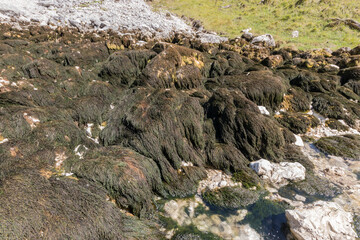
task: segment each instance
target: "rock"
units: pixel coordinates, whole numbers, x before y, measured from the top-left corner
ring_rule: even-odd
[[[280,164],[272,163],[265,159],[261,159],[250,163],[250,167],[259,175],[266,179],[268,179],[272,182],[278,184],[285,184],[289,181],[300,181],[305,179],[305,175],[306,169],[301,164],[297,162],[293,163],[285,162],[281,162]]]
[[[304,143],[301,137],[297,135],[295,135],[296,141],[294,144],[294,145],[302,147],[304,147]]]
[[[267,110],[265,106],[258,106],[259,110],[260,110],[261,114],[268,115],[270,115],[269,111]]]
[[[292,37],[295,38],[299,37],[299,31],[296,30],[292,32]]]
[[[294,210],[286,210],[286,217],[292,233],[297,240],[318,239],[328,240],[332,239],[336,240],[351,239],[355,239],[357,236],[355,232],[352,228],[352,214],[344,211],[342,207],[336,203],[332,202],[327,202],[319,201],[312,204],[301,207]]]
[[[259,44],[261,43],[266,45],[267,46],[271,47],[275,47],[275,41],[272,35],[268,34],[264,34],[266,35],[263,35],[253,38],[251,42],[253,44]]]
[[[325,72],[338,72],[340,69],[340,67],[334,64],[327,64],[329,65],[325,65],[323,69]]]
[[[240,235],[235,237],[234,240],[261,240],[262,238],[259,233],[257,233],[254,229],[249,226],[249,224],[245,224],[247,225],[240,225],[239,227]]]

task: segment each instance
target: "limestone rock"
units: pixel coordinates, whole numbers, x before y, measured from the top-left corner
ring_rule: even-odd
[[[287,184],[288,180],[295,181],[300,181],[305,179],[305,174],[306,170],[304,166],[297,162],[293,163],[287,162],[281,162],[280,164],[272,163],[265,159],[261,159],[250,163],[250,167],[259,175],[263,177],[264,179],[268,179],[272,182],[278,184]]]
[[[272,35],[268,34],[264,34],[266,35],[262,35],[254,38],[253,39],[251,42],[252,44],[256,44],[263,43],[270,47],[275,47],[275,41]]]
[[[301,207],[294,210],[286,210],[286,217],[291,231],[297,240],[313,239],[321,239],[325,240],[330,239],[337,240],[352,239],[356,239],[356,232],[351,228],[352,214],[344,211],[337,203],[319,201],[313,204]]]

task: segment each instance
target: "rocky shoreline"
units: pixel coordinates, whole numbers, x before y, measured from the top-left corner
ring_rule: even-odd
[[[125,34],[109,29],[86,31],[77,27],[26,25],[22,28],[2,23],[0,29],[0,239],[262,239],[357,239],[360,229],[360,183],[359,179],[360,147],[360,46],[352,49],[342,48],[335,51],[324,49],[301,51],[294,48],[282,48],[269,36],[253,36],[247,31],[239,38],[212,42],[202,40],[200,36],[177,33],[162,38],[140,34]]]

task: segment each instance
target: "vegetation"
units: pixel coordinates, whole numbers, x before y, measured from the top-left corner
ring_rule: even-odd
[[[202,21],[205,28],[222,34],[231,37],[240,36],[243,29],[252,28],[252,32],[257,35],[268,33],[273,35],[276,40],[283,41],[284,45],[295,45],[300,49],[304,49],[323,48],[327,47],[334,49],[347,46],[352,47],[357,46],[360,35],[360,31],[350,28],[342,23],[331,25],[333,18],[360,20],[360,7],[357,0],[307,0],[303,1],[295,0],[271,0],[267,1],[253,0],[154,0],[154,7],[157,9],[165,9],[182,16],[182,15]],[[293,31],[299,31],[299,38],[293,38],[292,34]]]

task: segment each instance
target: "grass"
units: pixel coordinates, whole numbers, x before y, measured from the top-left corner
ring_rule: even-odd
[[[331,18],[349,18],[360,22],[360,6],[358,0],[305,0],[299,5],[295,4],[300,0],[271,0],[266,4],[260,4],[260,0],[154,0],[152,4],[155,9],[159,11],[167,10],[180,16],[184,16],[196,19],[201,20],[205,28],[229,37],[235,37],[241,35],[242,29],[252,28],[252,32],[258,35],[268,33],[273,35],[276,40],[284,42],[282,45],[293,45],[301,49],[328,48],[335,49],[346,46],[353,47],[360,45],[360,31],[352,29],[344,25],[339,25],[332,27],[327,27]],[[299,38],[292,38],[292,32],[296,30],[299,31]]]

